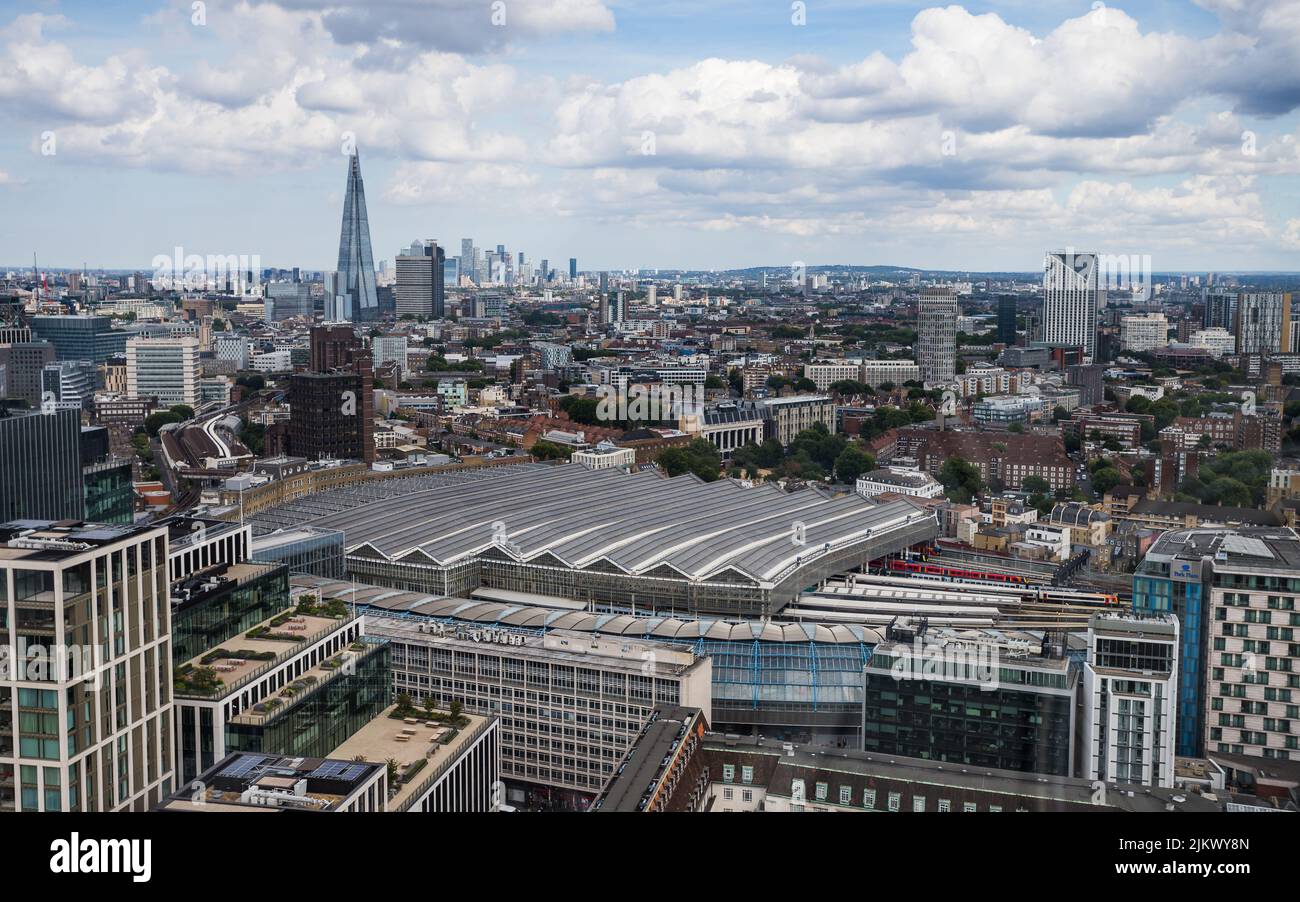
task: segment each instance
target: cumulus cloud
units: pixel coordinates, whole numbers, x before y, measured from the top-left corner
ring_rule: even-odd
[[[164,65],[135,50],[89,60],[61,35],[74,25],[59,16],[23,15],[0,27],[0,113],[38,132],[54,128],[61,157],[207,174],[310,166],[332,158],[344,134],[397,164],[377,195],[390,203],[510,206],[525,197],[533,214],[656,227],[668,225],[723,232],[749,228],[803,240],[826,234],[874,236],[884,240],[949,233],[986,241],[1067,228],[1081,239],[1120,232],[1152,241],[1291,245],[1297,221],[1271,226],[1261,197],[1268,179],[1300,175],[1300,145],[1274,118],[1300,107],[1300,0],[1197,0],[1221,20],[1220,32],[1206,38],[1149,30],[1120,8],[1098,7],[1040,34],[958,6],[924,9],[911,20],[909,49],[893,58],[877,51],[843,64],[805,55],[777,61],[715,57],[617,81],[534,68],[519,46],[560,35],[604,33],[615,27],[611,4],[597,0],[508,0],[501,25],[486,0],[210,0],[204,29],[190,27],[190,3],[175,0],[144,23],[191,52],[189,65]]]

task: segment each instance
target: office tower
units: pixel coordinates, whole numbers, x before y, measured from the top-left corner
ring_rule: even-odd
[[[445,286],[450,286],[454,287],[459,284],[460,272],[460,258],[457,256],[446,257],[443,266],[444,281],[443,306],[443,315],[445,315]]]
[[[944,384],[952,382],[956,375],[956,325],[958,306],[955,293],[949,288],[927,288],[922,291],[918,305],[917,358],[922,380],[926,384]]]
[[[312,459],[374,460],[373,415],[373,356],[362,345],[351,325],[316,326],[310,333],[309,372],[293,374],[289,388],[290,418],[288,433],[289,453]]]
[[[1239,295],[1236,312],[1237,354],[1274,354],[1291,352],[1291,293],[1269,292],[1265,293],[1243,293]]]
[[[445,260],[443,252],[432,239],[426,242],[414,242],[406,252],[396,257],[395,311],[398,317],[408,316],[421,320],[442,317],[442,300],[445,275],[443,267]]]
[[[311,319],[315,313],[309,285],[296,281],[290,282],[271,282],[266,285],[265,309],[264,318],[268,321],[280,321],[294,317]]]
[[[1089,253],[1078,254],[1071,251],[1051,252],[1045,258],[1042,330],[1043,341],[1049,344],[1076,346],[1082,349],[1085,357],[1090,361],[1097,356],[1098,275],[1096,255]]]
[[[60,409],[47,412],[9,411],[0,407],[0,514],[0,522],[24,519],[82,519],[84,511],[84,503],[80,456],[80,415],[78,410]]]
[[[549,279],[549,259],[542,259],[540,265],[540,283],[545,284]]]
[[[404,378],[407,367],[406,358],[408,346],[407,336],[403,335],[383,335],[372,338],[372,349],[374,356],[374,362],[376,369],[390,363],[395,365],[399,381]]]
[[[25,341],[11,344],[0,344],[0,368],[4,373],[3,383],[0,387],[0,397],[24,400],[33,407],[38,407],[42,400],[42,376],[45,366],[55,361],[56,353],[54,344],[44,341]]]
[[[337,270],[339,274],[339,296],[344,298],[340,318],[349,321],[369,321],[377,318],[378,306],[375,275],[363,182],[360,171],[358,154],[352,153],[349,164],[349,171],[341,229]]]
[[[658,308],[657,289],[657,285],[652,284],[647,287],[647,304],[652,308]]]
[[[1047,635],[1024,646],[1012,638],[972,637],[957,630],[928,628],[924,619],[899,618],[889,626],[864,668],[863,750],[870,754],[894,755],[948,762],[959,767],[994,768],[1065,777],[1073,776],[1076,695],[1079,675],[1076,666]]]
[[[133,398],[154,397],[164,406],[183,404],[193,407],[199,403],[198,372],[198,340],[190,337],[177,338],[133,338],[126,342],[128,393]]]
[[[460,274],[466,276],[472,280],[476,278],[475,255],[472,239],[468,238],[463,238],[461,242],[460,267],[459,266]]]
[[[81,315],[56,316],[40,315],[29,319],[34,339],[48,341],[54,345],[57,360],[89,360],[100,363],[124,351],[128,337],[126,332],[112,329],[112,318],[105,316]]]
[[[1123,316],[1120,321],[1121,333],[1121,349],[1129,351],[1144,352],[1168,346],[1168,322],[1164,314],[1158,313]]]
[[[998,298],[997,315],[997,341],[1008,346],[1015,344],[1017,332],[1017,307],[1015,295],[1003,295]]]
[[[309,335],[309,367],[312,372],[326,372],[338,368],[346,368],[354,358],[361,345],[354,328],[348,325],[322,325],[311,328]]]
[[[248,338],[244,336],[225,333],[220,333],[212,339],[212,349],[217,360],[229,361],[233,363],[236,370],[247,370],[250,362],[250,346]]]
[[[56,361],[46,365],[42,372],[42,406],[49,403],[75,410],[89,407],[96,389],[98,374],[97,367],[88,361]]]
[[[1236,314],[1238,302],[1238,294],[1234,292],[1212,291],[1206,290],[1203,295],[1204,318],[1203,323],[1206,328],[1223,328],[1231,333],[1236,327]]]
[[[1087,656],[1083,670],[1083,709],[1082,740],[1085,778],[1104,782],[1173,787],[1174,776],[1176,702],[1178,681],[1178,621],[1171,613],[1148,618],[1131,614],[1099,613],[1090,617],[1087,635]]]
[[[577,263],[577,258],[569,258],[569,277],[570,281],[576,281],[578,272]]]
[[[39,521],[0,525],[0,545],[8,546],[0,563],[0,584],[6,585],[12,613],[0,632],[18,655],[0,681],[0,762],[0,797],[0,809],[27,811],[146,811],[174,785],[172,737],[172,687],[166,529],[151,527],[84,525]]]

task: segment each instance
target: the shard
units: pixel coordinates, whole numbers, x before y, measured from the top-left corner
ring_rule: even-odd
[[[350,158],[349,171],[341,229],[337,268],[338,276],[334,309],[327,313],[327,319],[338,319],[352,321],[371,321],[378,318],[377,290],[363,180],[360,171],[358,154],[354,151]]]

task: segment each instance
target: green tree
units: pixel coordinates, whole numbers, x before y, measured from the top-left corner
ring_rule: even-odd
[[[854,445],[848,445],[836,459],[834,465],[835,478],[841,483],[854,484],[861,475],[875,469],[875,460],[873,456]]]
[[[1047,480],[1040,476],[1036,475],[1032,475],[1022,480],[1021,487],[1023,491],[1033,494],[1047,494],[1050,490],[1050,485]]]
[[[939,474],[939,480],[943,485],[948,499],[957,503],[970,503],[982,487],[982,480],[979,469],[969,462],[959,457],[950,457],[944,462]]]

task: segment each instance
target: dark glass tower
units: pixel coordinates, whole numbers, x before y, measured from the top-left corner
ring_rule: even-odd
[[[378,318],[377,290],[364,188],[359,166],[359,156],[354,152],[350,158],[349,173],[342,221],[337,269],[339,274],[339,291],[344,300],[340,313],[343,319],[351,321],[371,321]]]

